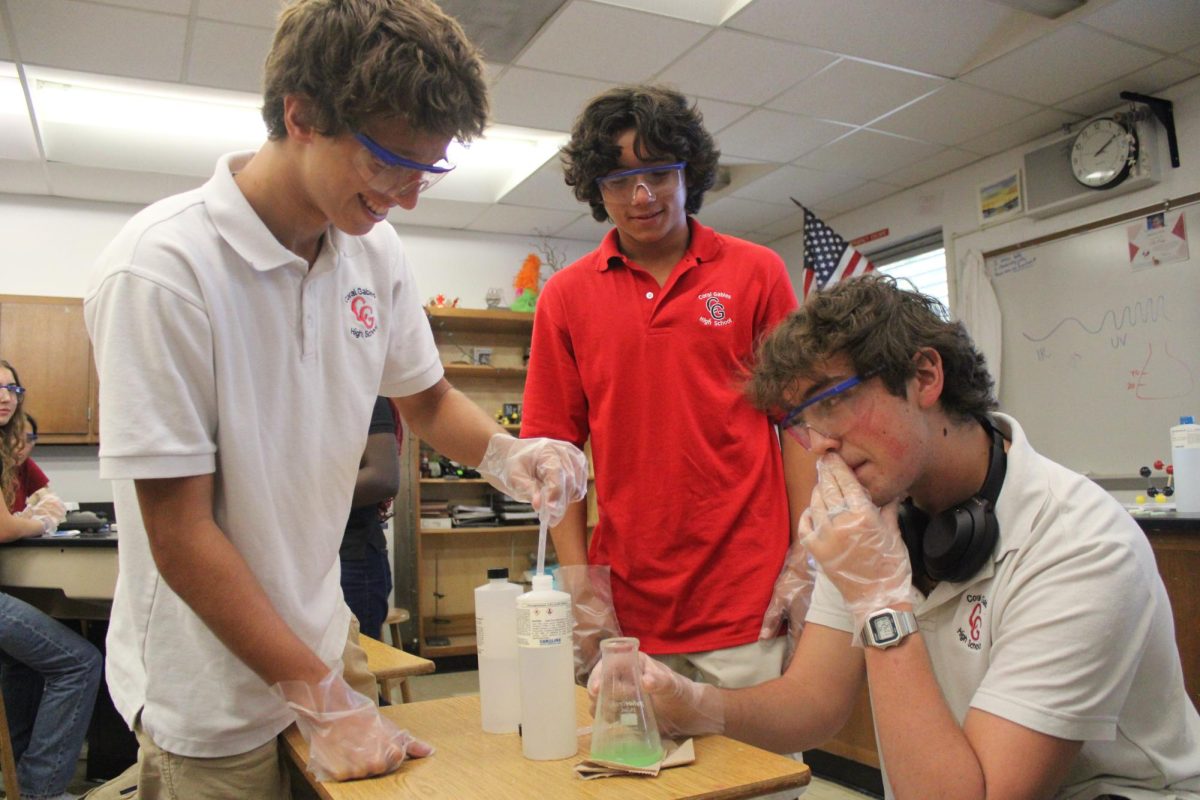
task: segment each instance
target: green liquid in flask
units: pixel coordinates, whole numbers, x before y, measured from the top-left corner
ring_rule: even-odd
[[[663,748],[655,747],[643,741],[631,740],[613,742],[608,746],[599,751],[593,750],[590,755],[591,759],[622,764],[634,767],[649,767],[661,760],[663,756]]]

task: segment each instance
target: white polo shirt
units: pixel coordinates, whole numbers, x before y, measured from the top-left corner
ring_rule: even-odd
[[[328,664],[341,657],[350,617],[341,594],[338,553],[375,397],[412,395],[436,384],[444,372],[395,229],[383,223],[359,238],[331,229],[311,270],[304,260],[282,246],[259,219],[232,179],[251,153],[222,157],[212,179],[199,189],[155,203],[134,217],[98,259],[85,299],[85,317],[100,374],[101,476],[113,480],[120,529],[119,572],[108,640],[107,682],[116,706],[130,725],[140,709],[143,727],[160,747],[183,756],[215,757],[245,752],[271,739],[294,718],[252,671],[233,656],[161,578],[151,556],[132,480],[215,474],[214,519],[240,552],[285,621]]]
[[[1109,494],[1089,480],[1035,453],[1016,420],[996,413],[997,426],[1011,438],[1006,476],[996,509],[1001,534],[994,558],[968,583],[941,583],[915,609],[937,681],[951,711],[961,724],[971,706],[1052,736],[1085,742],[1056,797],[1084,799],[1109,792],[1130,798],[1200,798],[1200,718],[1185,691],[1169,602],[1148,541],[1136,522]],[[852,623],[837,590],[823,574],[819,575],[807,621],[849,632]]]

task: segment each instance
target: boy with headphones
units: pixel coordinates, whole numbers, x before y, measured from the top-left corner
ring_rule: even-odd
[[[1015,419],[990,412],[996,405],[986,365],[960,323],[947,321],[937,300],[898,288],[891,277],[868,274],[814,295],[762,344],[748,390],[758,407],[785,411],[780,425],[818,456],[819,482],[798,533],[821,569],[795,659],[783,677],[749,689],[727,690],[694,683],[649,660],[643,664],[661,727],[670,733],[720,733],[783,752],[816,747],[841,730],[864,678],[868,683],[888,797],[1019,798],[1200,798],[1200,717],[1185,692],[1169,602],[1146,537],[1125,510],[1097,485],[1038,454]]]

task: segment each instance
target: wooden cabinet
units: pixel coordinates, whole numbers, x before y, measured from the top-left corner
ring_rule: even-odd
[[[71,298],[0,295],[0,356],[15,367],[27,392],[25,409],[37,418],[41,443],[94,443],[98,441],[98,382],[90,345],[84,324],[82,299]]]
[[[537,551],[537,524],[461,528],[436,528],[423,526],[421,514],[422,501],[485,505],[495,490],[484,480],[422,476],[420,466],[422,456],[436,460],[438,454],[427,444],[410,436],[407,444],[413,488],[410,506],[417,564],[418,598],[418,631],[420,654],[426,658],[475,654],[474,588],[487,582],[487,568],[507,567],[512,581],[520,583],[530,565],[528,554]],[[524,389],[525,362],[532,332],[532,315],[508,310],[427,309],[448,380],[492,416],[507,403],[521,403]],[[486,364],[476,363],[482,350],[487,348]],[[515,434],[520,426],[509,427]]]

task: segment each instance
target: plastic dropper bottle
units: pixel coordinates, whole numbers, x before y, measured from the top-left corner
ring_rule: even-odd
[[[520,709],[517,655],[517,598],[523,590],[519,585],[508,582],[508,568],[492,568],[487,570],[488,583],[474,589],[476,631],[482,728],[487,733],[514,733],[518,731],[520,720]]]
[[[552,576],[537,573],[532,580],[532,590],[517,599],[518,662],[520,687],[522,747],[524,756],[532,760],[553,760],[573,757],[577,751],[575,691],[573,673],[571,598],[569,594],[554,590]]]

